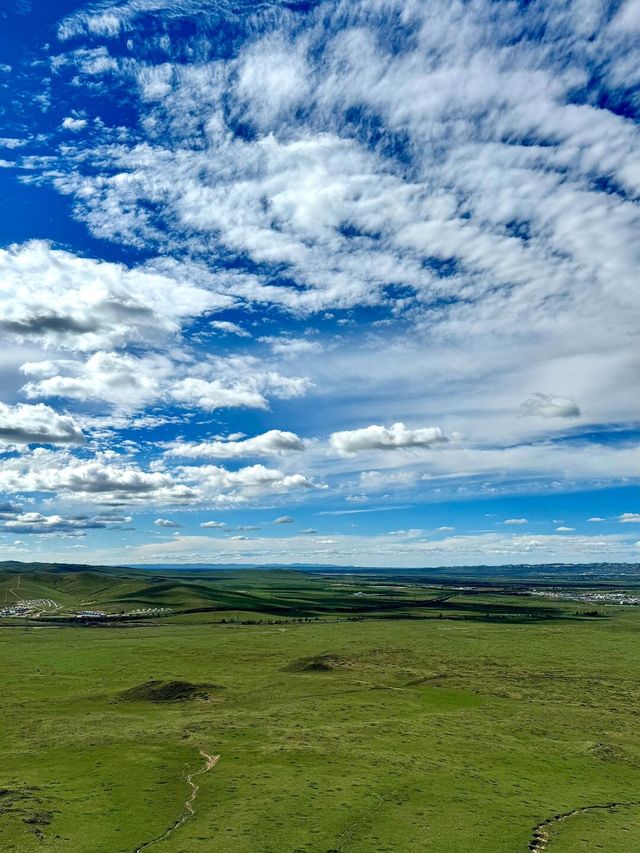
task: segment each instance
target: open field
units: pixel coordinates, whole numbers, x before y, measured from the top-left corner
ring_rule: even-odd
[[[604,604],[596,612],[578,601],[531,597],[518,588],[497,584],[471,590],[379,577],[313,576],[292,572],[222,572],[213,577],[155,577],[129,571],[79,572],[24,572],[16,592],[16,571],[0,576],[0,602],[19,598],[54,601],[57,607],[31,619],[0,619],[2,675],[2,761],[0,771],[0,849],[25,853],[44,850],[90,853],[132,853],[137,850],[308,853],[394,851],[517,853],[533,849],[621,853],[640,848],[640,739],[637,732],[640,655],[640,608]],[[171,607],[171,615],[74,621],[73,612],[87,607],[113,614],[151,606]]]

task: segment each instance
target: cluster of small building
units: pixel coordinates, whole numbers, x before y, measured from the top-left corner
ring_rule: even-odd
[[[11,604],[0,608],[0,618],[14,617],[28,617],[40,612],[44,609],[53,609],[58,607],[57,603],[50,599],[42,599],[20,600]]]
[[[640,593],[636,594],[627,592],[592,592],[583,593],[541,589],[534,589],[529,591],[529,594],[539,596],[561,600],[577,601],[585,603],[636,606],[640,605]]]
[[[111,613],[98,610],[85,610],[74,612],[73,617],[80,619],[120,619],[124,617],[141,616],[151,616],[160,615],[171,612],[171,608],[161,607],[154,608],[140,608],[125,612]]]
[[[42,599],[20,600],[0,608],[0,618],[28,617],[33,618],[44,615],[43,611],[59,609],[59,605],[51,599]],[[87,609],[64,614],[64,618],[68,618],[100,620],[115,619],[126,617],[145,617],[161,615],[172,612],[170,607],[151,607],[149,608],[139,608],[125,612],[111,613],[101,610]]]
[[[142,608],[129,611],[124,615],[131,616],[142,616],[159,615],[172,612],[171,608],[163,607],[157,607],[153,608]]]

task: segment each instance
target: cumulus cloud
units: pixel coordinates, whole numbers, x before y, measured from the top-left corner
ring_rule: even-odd
[[[284,515],[276,518],[273,523],[276,524],[287,524],[294,523],[294,519],[292,516]]]
[[[578,405],[571,398],[537,393],[522,403],[521,408],[525,414],[547,418],[568,418],[579,417],[581,413]]]
[[[28,495],[50,494],[67,503],[90,502],[109,505],[154,506],[236,506],[267,495],[282,495],[294,492],[307,492],[326,489],[326,485],[302,473],[291,473],[257,464],[232,470],[213,465],[183,466],[168,470],[158,465],[146,469],[134,464],[129,456],[111,451],[88,453],[79,456],[68,451],[36,448],[17,456],[5,458],[0,469],[0,492]],[[178,528],[182,525],[162,515],[153,522],[159,528]],[[4,509],[10,518],[18,511],[18,506],[8,502]],[[210,521],[202,524],[211,528],[223,526],[221,522]]]
[[[201,528],[212,529],[216,529],[225,528],[227,525],[223,522],[216,521],[210,520],[212,521],[202,522],[200,525]]]
[[[119,529],[132,521],[131,516],[118,515],[72,516],[64,517],[58,514],[46,515],[39,512],[20,512],[9,518],[5,518],[0,515],[0,532],[10,533],[27,534],[73,533],[81,531],[104,529]]]
[[[0,147],[10,149],[16,149],[21,147],[26,144],[26,140],[18,138],[12,137],[0,137]]]
[[[83,130],[87,125],[87,119],[69,116],[63,119],[61,126],[63,129],[68,130],[75,132]]]
[[[169,473],[157,471],[145,471],[110,454],[103,457],[98,456],[88,459],[78,459],[67,454],[39,448],[30,453],[14,458],[4,460],[0,473],[0,489],[12,493],[52,492],[66,497],[107,504],[129,504],[154,502],[173,503],[187,503],[196,500],[199,494],[197,488],[175,481]]]
[[[165,456],[197,459],[218,458],[238,458],[250,456],[275,456],[298,452],[304,450],[305,445],[303,440],[294,433],[280,430],[270,430],[262,434],[249,438],[220,441],[190,442],[176,441],[169,445],[165,452]]]
[[[208,323],[210,329],[211,328],[222,333],[233,334],[242,337],[250,337],[250,333],[234,322],[218,320],[213,320]]]
[[[29,398],[56,397],[84,402],[96,400],[106,402],[120,409],[141,408],[161,398],[163,386],[168,382],[172,372],[172,362],[164,356],[154,355],[138,357],[124,353],[110,352],[95,352],[86,361],[72,360],[49,360],[41,362],[28,362],[22,365],[22,373],[34,377],[23,386],[22,390]]]
[[[153,523],[157,526],[164,528],[181,528],[183,525],[173,520],[164,518],[156,518]]]
[[[617,520],[621,523],[640,523],[640,513],[631,513],[627,512],[617,516]]]
[[[195,406],[210,411],[221,408],[250,408],[267,409],[267,402],[264,396],[256,390],[239,385],[229,387],[224,385],[218,380],[206,380],[198,378],[189,377],[178,382],[171,391],[171,396],[175,401],[190,406]]]
[[[404,448],[426,448],[449,441],[439,427],[430,427],[415,429],[408,429],[403,423],[399,422],[394,424],[389,428],[377,425],[350,431],[335,432],[330,437],[331,446],[339,453],[349,455],[364,451],[379,450],[390,450]]]
[[[508,525],[525,525],[529,523],[527,518],[510,518],[503,521],[503,524]]]
[[[0,443],[11,444],[82,444],[84,440],[83,432],[74,418],[69,415],[61,415],[45,404],[18,404],[11,406],[0,402]]]
[[[247,493],[284,492],[299,489],[326,489],[326,484],[318,484],[305,475],[299,473],[287,474],[279,470],[256,464],[231,471],[220,466],[206,465],[195,467],[184,466],[178,469],[187,482],[191,480],[198,483],[199,487],[207,491],[233,490],[238,489]]]
[[[123,346],[130,342],[156,344],[178,333],[184,320],[232,304],[229,297],[167,276],[140,269],[130,269],[122,265],[80,257],[40,241],[31,242],[0,250],[0,275],[3,285],[0,295],[0,330],[18,340],[35,341],[47,348],[91,352]]]
[[[165,355],[153,352],[141,355],[111,351],[98,351],[83,361],[76,359],[62,359],[23,363],[22,373],[34,377],[20,389],[28,398],[59,398],[82,401],[103,401],[122,411],[136,410],[157,402],[174,403],[184,407],[211,411],[224,408],[245,408],[268,409],[268,396],[286,399],[304,394],[309,383],[304,378],[283,376],[276,371],[263,369],[257,359],[220,358],[198,363],[185,356],[175,362]],[[219,378],[209,378],[214,372]]]

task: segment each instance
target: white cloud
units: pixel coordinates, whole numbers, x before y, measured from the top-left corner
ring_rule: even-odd
[[[425,532],[422,528],[411,528],[409,529],[403,529],[390,531],[386,534],[389,536],[393,536],[409,540],[424,536]]]
[[[0,402],[0,443],[13,444],[30,444],[34,443],[57,444],[82,444],[84,440],[82,429],[72,416],[59,414],[45,404],[18,404],[11,406]]]
[[[30,398],[55,397],[83,401],[104,401],[121,411],[132,411],[160,401],[211,411],[222,408],[245,408],[268,409],[268,396],[286,399],[304,394],[308,385],[305,378],[283,376],[276,371],[265,369],[257,359],[219,358],[198,362],[179,352],[175,362],[163,354],[153,353],[137,356],[126,353],[100,351],[92,354],[87,360],[63,359],[24,363],[21,368],[22,372],[35,378],[25,384],[21,390]],[[214,373],[223,378],[207,378]]]
[[[308,65],[306,61],[304,40],[295,46],[282,34],[274,33],[257,42],[242,54],[237,69],[238,77],[236,93],[249,119],[265,129],[271,128],[274,121],[284,117],[304,100],[308,96],[311,83]]]
[[[276,524],[287,524],[294,523],[294,518],[291,516],[284,515],[276,518],[273,523]]]
[[[606,520],[607,519],[600,517],[594,516],[588,518],[587,521],[592,523],[605,522]]]
[[[4,460],[0,473],[0,489],[8,492],[19,493],[50,492],[65,497],[106,504],[130,504],[155,502],[170,503],[189,503],[197,500],[199,493],[196,487],[176,482],[167,472],[145,471],[117,458],[113,453],[84,460],[73,457],[69,453],[38,448],[30,453],[14,458]]]
[[[29,398],[56,397],[79,401],[98,400],[104,401],[120,409],[141,408],[159,398],[163,381],[168,380],[172,371],[172,364],[165,356],[147,356],[139,358],[130,355],[113,352],[97,352],[84,362],[73,360],[55,360],[25,363],[21,369],[25,375],[39,377],[26,383],[22,390]]]
[[[0,491],[23,494],[52,493],[57,499],[68,502],[93,502],[111,505],[216,506],[224,507],[238,505],[267,496],[285,495],[294,492],[307,492],[326,489],[326,485],[300,473],[290,473],[259,465],[252,465],[233,470],[211,465],[183,466],[168,471],[157,465],[146,470],[134,464],[128,456],[109,450],[82,459],[66,450],[57,451],[37,448],[20,456],[5,459],[0,470]],[[157,527],[180,526],[161,516],[155,522]],[[218,527],[218,522],[204,523],[209,527]]]
[[[221,408],[250,408],[267,409],[267,402],[264,396],[256,390],[239,385],[228,387],[224,386],[219,380],[206,380],[190,377],[180,381],[174,385],[171,391],[171,397],[177,402],[189,406],[193,406],[210,411]]]
[[[304,377],[286,376],[266,366],[255,357],[240,357],[232,356],[228,358],[213,358],[197,366],[189,367],[189,372],[193,374],[199,371],[204,375],[191,375],[173,382],[167,393],[170,398],[185,406],[194,406],[210,411],[220,408],[243,408],[268,409],[268,398],[291,399],[305,395],[309,386],[309,380]],[[210,378],[211,374],[215,374],[217,378]]]
[[[567,526],[560,526],[555,528],[557,533],[558,532],[563,533],[570,532],[574,532],[575,528]]]
[[[396,494],[402,490],[413,488],[420,478],[418,471],[409,469],[411,470],[387,470],[383,471],[377,470],[371,470],[360,472],[358,480],[357,487],[368,493],[389,491]],[[363,512],[369,510],[354,510],[351,512]]]
[[[640,0],[626,0],[620,6],[610,26],[610,30],[622,32],[636,33],[640,31]]]
[[[634,444],[601,444],[590,442],[557,442],[543,441],[506,447],[497,447],[451,441],[440,448],[437,453],[399,460],[390,456],[379,455],[376,459],[377,469],[361,472],[356,458],[341,456],[334,465],[334,470],[357,474],[358,481],[347,480],[344,486],[351,493],[355,488],[367,493],[388,491],[403,495],[401,500],[405,501],[415,486],[414,496],[422,500],[441,500],[482,495],[516,494],[525,491],[542,492],[566,490],[581,485],[596,488],[614,483],[620,479],[637,477],[640,470],[640,449]]]
[[[162,518],[156,518],[153,523],[157,526],[164,528],[179,528],[183,526],[175,521],[170,519]]]
[[[547,418],[552,418],[556,417],[565,418],[579,417],[581,413],[579,408],[575,401],[570,398],[558,396],[537,393],[522,403],[521,407],[525,414]]]
[[[384,16],[358,1],[349,5],[350,28],[342,32],[334,5],[306,16],[304,28],[292,24],[286,11],[253,25],[231,60],[172,62],[170,38],[155,69],[149,60],[120,62],[107,53],[68,57],[94,86],[98,58],[107,73],[144,94],[153,78],[163,84],[162,106],[147,100],[139,103],[141,124],[89,151],[85,142],[69,152],[57,186],[77,195],[79,208],[95,232],[136,246],[154,245],[192,257],[189,272],[236,299],[277,304],[298,312],[383,303],[394,317],[408,315],[418,330],[408,337],[420,352],[422,382],[413,380],[414,354],[407,349],[407,360],[387,358],[387,340],[376,341],[363,355],[365,384],[386,385],[391,414],[398,397],[423,410],[405,409],[417,419],[441,388],[443,400],[434,417],[475,404],[482,416],[469,411],[466,422],[490,432],[498,419],[503,431],[555,429],[557,425],[512,424],[513,395],[525,388],[570,386],[589,418],[629,419],[635,345],[634,292],[637,263],[637,207],[620,193],[600,191],[598,181],[617,182],[634,194],[639,186],[638,131],[628,119],[574,98],[595,50],[604,75],[608,62],[622,53],[619,33],[599,34],[567,15],[550,16],[533,6],[512,16],[485,3],[463,9],[446,4],[402,7],[402,21],[413,33],[400,50],[390,49],[394,3]],[[542,394],[524,409],[544,421],[577,415],[573,399]],[[548,44],[503,38],[528,25],[543,28],[571,59],[559,67]],[[217,250],[251,260],[231,271],[201,260]],[[125,3],[114,14],[119,27],[134,27],[141,7]],[[81,38],[95,17],[73,18]],[[385,295],[386,286],[403,284],[402,298]],[[167,4],[154,10],[160,16],[184,13]],[[336,361],[327,366],[338,383],[344,378]],[[234,122],[244,122],[248,133],[232,133]],[[399,385],[388,376],[392,367],[403,374]],[[437,364],[436,343],[449,345]],[[462,364],[460,345],[470,354]],[[506,399],[495,399],[495,385]]]
[[[415,429],[407,429],[403,423],[397,422],[389,428],[383,426],[375,425],[360,429],[333,433],[330,437],[330,442],[332,446],[338,453],[348,455],[364,451],[379,450],[387,450],[403,448],[428,448],[435,444],[443,443],[448,441],[439,427],[430,427]]]
[[[18,138],[12,137],[0,137],[0,147],[11,149],[16,149],[21,147],[26,144],[26,140]]]
[[[110,529],[117,529],[131,522],[131,516],[117,515],[99,515],[89,516],[85,515],[65,517],[57,514],[45,515],[39,512],[21,512],[14,515],[0,513],[0,532],[24,534],[73,533],[89,530]]]
[[[202,12],[202,0],[124,0],[113,2],[109,0],[103,0],[69,15],[59,23],[57,35],[61,41],[86,34],[108,38],[115,38],[140,14],[158,12],[165,14],[170,18],[185,15],[194,15]]]
[[[635,191],[640,183],[634,122],[574,99],[594,47],[593,34],[577,33],[565,15],[551,17],[536,8],[510,15],[485,2],[464,10],[442,2],[426,7],[391,4],[384,17],[365,2],[349,4],[349,27],[343,31],[335,5],[307,14],[303,28],[284,11],[271,17],[265,33],[257,23],[232,59],[207,63],[129,61],[118,63],[119,78],[140,93],[144,133],[92,153],[99,163],[107,156],[115,171],[95,177],[79,158],[77,175],[57,176],[62,191],[81,192],[80,203],[95,232],[136,242],[146,238],[208,251],[213,242],[258,263],[282,265],[288,274],[281,284],[250,272],[236,280],[239,293],[301,310],[382,302],[386,285],[401,282],[426,300],[453,298],[448,314],[464,317],[481,299],[485,310],[506,324],[533,311],[543,303],[570,307],[574,280],[594,297],[617,266],[629,281],[633,251],[621,236],[632,231],[633,212],[623,201],[591,189],[594,176],[609,175]],[[553,44],[562,45],[572,60],[559,66],[546,43],[505,39],[505,34],[544,24]],[[412,34],[399,51],[391,47],[396,11]],[[616,50],[615,31],[597,45],[604,66]],[[120,7],[119,23],[134,21],[139,7]],[[456,275],[439,275],[437,265],[456,259]],[[229,133],[229,125],[242,120],[249,134]],[[622,248],[617,256],[601,250],[611,239]],[[156,206],[153,219],[144,211],[150,195]],[[149,84],[163,105],[148,100]],[[162,15],[180,14],[164,7]]]
[[[394,504],[394,505],[378,507],[372,507],[364,509],[335,510],[318,512],[317,515],[324,516],[341,516],[374,513],[392,511],[396,511],[410,508],[410,506],[405,506]]]
[[[0,330],[20,341],[35,341],[48,349],[64,349],[91,352],[123,346],[130,342],[152,344],[164,343],[167,337],[178,335],[182,321],[231,304],[229,297],[162,275],[141,269],[129,269],[121,265],[81,257],[53,248],[43,241],[33,241],[26,244],[0,250],[0,275],[3,285],[0,295]]]
[[[276,337],[265,336],[259,339],[262,342],[268,344],[272,351],[276,354],[281,355],[287,358],[295,358],[308,353],[317,353],[322,352],[323,346],[319,341],[305,338],[294,338],[282,336]]]
[[[86,118],[81,118],[69,116],[64,118],[61,124],[62,128],[73,132],[77,132],[82,130],[86,128],[88,122]]]
[[[508,525],[525,525],[529,523],[527,518],[511,518],[503,521],[503,524]]]
[[[200,524],[200,528],[213,529],[218,529],[228,527],[224,522],[214,521],[208,521]]]
[[[217,331],[224,333],[233,334],[242,337],[250,337],[250,333],[234,322],[217,320],[213,320],[209,322],[209,327]]]
[[[304,450],[305,445],[302,439],[294,433],[280,430],[270,430],[265,433],[249,438],[220,441],[189,442],[177,441],[170,444],[165,451],[165,456],[197,459],[218,458],[239,458],[249,456],[275,456],[298,452]]]
[[[640,523],[640,513],[623,513],[616,518],[621,523]]]
[[[199,488],[210,494],[228,491],[238,490],[242,493],[255,494],[262,494],[272,492],[286,492],[297,489],[322,489],[327,487],[323,484],[317,484],[305,475],[298,473],[289,474],[257,464],[231,471],[223,467],[211,465],[204,465],[195,467],[185,466],[178,469],[185,481],[197,483]]]
[[[132,562],[202,562],[221,561],[240,564],[250,562],[288,564],[304,562],[308,563],[392,567],[421,567],[425,566],[521,563],[538,564],[561,561],[587,563],[610,558],[631,562],[637,560],[637,546],[614,536],[581,536],[573,534],[525,535],[484,533],[452,536],[430,540],[409,537],[352,535],[310,536],[266,537],[252,540],[201,536],[182,536],[179,541],[157,542],[136,546],[123,554],[122,560]]]

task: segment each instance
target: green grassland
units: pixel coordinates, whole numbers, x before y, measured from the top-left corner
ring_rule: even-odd
[[[537,826],[547,821],[548,851],[602,850],[617,853],[640,849],[640,607],[598,606],[598,616],[584,616],[579,603],[524,596],[514,585],[461,589],[387,577],[321,576],[288,571],[184,573],[8,567],[0,576],[0,602],[23,597],[54,599],[60,609],[35,619],[1,619],[0,850],[26,852],[47,850],[77,853],[132,853],[139,849],[170,853],[371,853],[387,851],[526,853]],[[87,604],[117,614],[131,607],[171,607],[164,617],[76,623],[70,615]],[[206,772],[206,756],[220,757]]]

